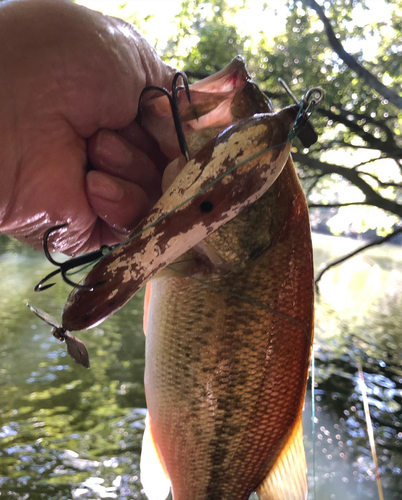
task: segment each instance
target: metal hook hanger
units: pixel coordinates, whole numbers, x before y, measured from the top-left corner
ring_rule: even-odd
[[[297,135],[303,146],[307,148],[316,143],[318,139],[318,135],[309,121],[309,119],[314,109],[321,104],[325,96],[324,90],[320,87],[315,87],[307,91],[307,92],[299,101],[282,78],[278,78],[278,81],[292,99],[296,105],[300,106],[301,113],[298,117],[294,126],[294,131]]]
[[[93,290],[94,287],[90,287],[73,282],[67,275],[67,272],[72,269],[94,262],[113,250],[116,247],[103,246],[98,250],[84,254],[80,256],[72,258],[64,262],[58,262],[51,256],[48,244],[50,235],[54,232],[62,228],[67,226],[67,224],[63,224],[61,225],[53,226],[46,231],[43,238],[43,248],[46,258],[50,262],[59,268],[50,273],[37,284],[34,289],[36,293],[50,288],[56,284],[52,283],[44,284],[54,276],[60,273],[63,280],[72,287],[85,289],[89,290]]]
[[[323,102],[325,95],[324,90],[320,87],[314,87],[309,89],[305,95],[303,95],[302,100],[306,105],[306,113],[310,116],[313,110],[317,107]]]
[[[282,78],[278,78],[278,82],[282,85],[285,90],[295,103],[295,104],[299,105],[302,103],[308,106],[309,105],[314,107],[319,106],[322,102],[325,96],[324,90],[320,87],[314,87],[308,90],[307,93],[302,96],[301,100],[297,99],[297,98],[290,89],[286,82]]]
[[[295,104],[299,105],[300,104],[300,100],[298,99],[297,98],[290,89],[286,82],[281,78],[278,78],[278,81],[282,86],[290,97],[291,97]]]

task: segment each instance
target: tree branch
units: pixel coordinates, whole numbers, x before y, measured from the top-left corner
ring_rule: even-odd
[[[320,143],[320,150],[321,152],[329,150],[331,150],[335,147],[349,148],[358,150],[363,149],[369,150],[378,149],[374,147],[367,145],[360,145],[349,143],[343,140],[332,140],[324,143]],[[391,155],[386,156],[390,158],[392,159],[396,159]]]
[[[383,244],[402,232],[402,226],[393,232],[384,237],[379,238],[365,245],[346,255],[341,258],[334,261],[326,266],[318,275],[315,281],[316,292],[319,293],[318,284],[324,274],[330,269],[340,264],[371,247]]]
[[[360,175],[363,175],[368,176],[372,178],[382,187],[393,187],[399,189],[401,189],[402,188],[402,184],[398,183],[390,182],[385,182],[381,181],[378,177],[372,174],[367,172],[359,171]]]
[[[317,174],[313,176],[313,181],[306,191],[306,196],[308,197],[316,186],[320,179],[326,175],[327,174],[320,173],[322,174]]]
[[[386,99],[397,107],[402,109],[402,97],[383,84],[370,72],[359,64],[352,55],[349,54],[343,47],[341,43],[336,36],[333,30],[329,20],[326,16],[323,8],[314,0],[304,0],[305,4],[315,10],[323,24],[330,44],[332,48],[345,63],[351,69],[359,76],[370,86],[380,93]]]
[[[338,203],[326,204],[313,204],[315,203],[308,204],[309,209],[310,208],[337,208],[349,206],[362,205],[371,205],[365,201],[357,201],[355,202]]]
[[[342,176],[361,190],[366,198],[366,203],[372,205],[379,207],[400,217],[402,217],[402,206],[396,202],[383,197],[372,188],[365,180],[360,177],[360,173],[356,170],[337,165],[324,162],[310,156],[299,153],[293,153],[292,155],[295,161],[299,162],[315,170],[318,170],[326,174],[336,173]]]
[[[344,125],[357,135],[361,137],[366,143],[370,145],[370,149],[378,149],[379,151],[383,151],[393,156],[397,157],[401,155],[401,150],[395,142],[392,134],[386,125],[372,121],[376,124],[384,131],[387,137],[386,141],[377,138],[368,132],[364,131],[364,129],[353,120],[348,119],[348,115],[356,116],[356,114],[352,112],[348,112],[342,108],[338,108],[339,113],[335,113],[329,109],[319,108],[317,112],[331,120]]]
[[[368,145],[361,145],[349,143],[345,141],[340,141],[335,140],[322,144],[320,149],[324,150],[325,149],[332,149],[333,146],[348,148],[359,150],[361,149],[368,150],[372,151],[373,149],[381,151],[385,155],[381,158],[388,158],[393,160],[397,159],[398,155],[402,155],[402,149],[398,152],[391,152],[384,149],[380,149],[372,145],[366,144]]]
[[[383,159],[387,157],[380,155],[379,157],[375,157],[365,161],[361,162],[353,167],[355,170],[363,166],[374,162]]]
[[[387,120],[385,119],[374,118],[369,115],[350,110],[350,111],[343,108],[340,104],[332,103],[330,108],[335,107],[338,111],[340,115],[333,114],[332,119],[337,119],[333,117],[338,117],[337,122],[341,116],[342,122],[350,128],[350,124],[354,125],[355,129],[354,131],[358,133],[359,131],[371,138],[370,141],[372,140],[384,142],[365,131],[363,127],[357,123],[357,119],[365,123],[374,125],[379,128],[385,133],[386,137],[385,143],[393,147],[398,147],[395,141],[393,132],[392,131],[387,124]],[[321,108],[323,111],[322,115],[325,113],[325,109]],[[353,116],[354,120],[349,119]]]

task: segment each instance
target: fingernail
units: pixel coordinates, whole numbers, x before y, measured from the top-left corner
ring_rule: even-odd
[[[112,177],[108,175],[101,172],[95,171],[90,171],[87,176],[87,189],[90,195],[99,197],[115,202],[122,200],[124,193],[124,189],[122,185]]]
[[[97,154],[106,162],[119,165],[125,165],[132,162],[132,150],[125,144],[124,140],[115,133],[105,130],[101,130],[98,134],[96,142],[96,146]]]

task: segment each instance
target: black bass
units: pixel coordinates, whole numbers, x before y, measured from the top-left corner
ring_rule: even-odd
[[[151,500],[163,500],[171,487],[174,500],[246,500],[254,490],[262,500],[304,500],[307,495],[306,471],[301,420],[313,334],[313,281],[312,250],[307,204],[289,154],[290,144],[288,137],[297,115],[297,105],[274,114],[264,99],[251,94],[250,107],[257,101],[259,115],[241,121],[216,137],[214,126],[208,123],[209,130],[191,151],[193,157],[175,178],[149,216],[137,229],[139,236],[105,258],[83,282],[94,290],[77,289],[71,295],[63,314],[63,327],[71,330],[87,328],[103,320],[124,304],[149,278],[153,278],[146,294],[145,322],[147,331],[145,385],[149,412],[141,462],[143,487]],[[242,100],[243,117],[233,112],[241,78],[248,82],[245,71],[240,72],[238,59],[236,66],[216,79],[208,79],[204,90],[201,81],[196,88],[197,93],[219,92],[215,107],[213,95],[206,99],[205,112],[220,108],[220,117],[224,109],[223,102],[228,101],[230,120],[236,121],[255,112],[248,113],[247,98]],[[185,128],[188,137],[202,137],[194,117],[204,112],[190,108]],[[235,90],[233,99],[226,100],[228,86]],[[156,114],[164,102],[158,99],[155,104]],[[255,153],[264,149],[264,154],[247,161]],[[166,148],[177,147],[168,139]],[[243,161],[241,168],[229,170]],[[161,144],[166,135],[159,133]],[[218,129],[228,125],[220,123]]]

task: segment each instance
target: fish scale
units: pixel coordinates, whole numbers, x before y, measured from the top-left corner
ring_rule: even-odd
[[[239,271],[238,266],[214,268],[211,275],[200,273],[210,287],[187,277],[174,275],[157,278],[152,282],[147,332],[145,380],[148,407],[153,437],[172,486],[174,500],[246,500],[252,492],[259,489],[280,455],[300,419],[304,398],[312,338],[312,315],[313,279],[311,242],[306,202],[292,164],[291,159],[274,185],[258,203],[258,213],[254,205],[223,227],[231,262],[236,262],[236,250],[253,256],[253,245],[261,243],[257,228],[259,221],[269,219],[272,230],[266,249],[260,256],[248,260]],[[302,325],[304,330],[290,319],[252,303],[250,299],[289,316]],[[220,236],[212,236],[206,239],[210,249]],[[242,227],[245,234],[237,234]]]

